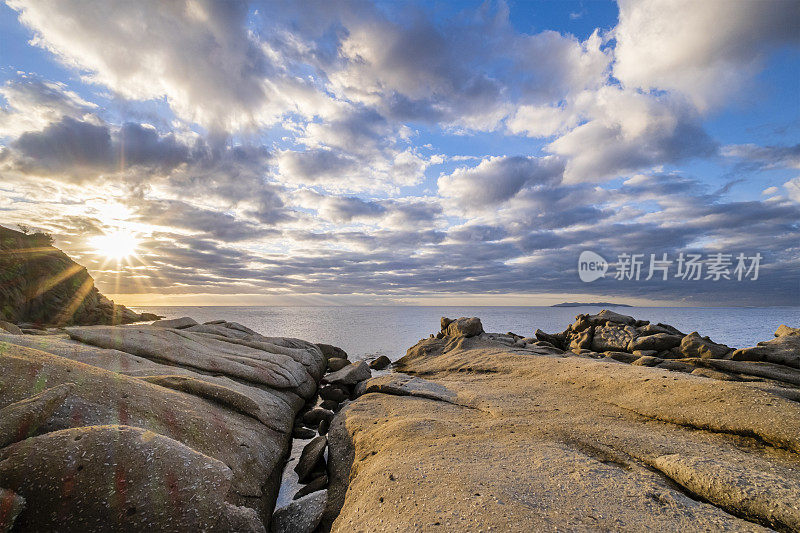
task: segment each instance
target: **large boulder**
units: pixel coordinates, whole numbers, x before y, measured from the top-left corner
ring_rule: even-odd
[[[348,354],[342,349],[332,345],[319,343],[315,345],[321,350],[321,351],[324,356],[328,359],[333,358],[337,358],[348,359]]]
[[[166,328],[181,329],[185,329],[194,326],[199,326],[198,322],[190,317],[181,317],[181,318],[161,320],[154,321],[151,326]]]
[[[785,334],[768,341],[760,342],[756,346],[737,350],[732,353],[730,358],[737,361],[763,361],[776,364],[788,366],[794,368],[800,368],[800,336],[792,334]]]
[[[26,505],[17,519],[21,531],[48,530],[141,530],[139,515],[156,530],[259,531],[268,523],[276,499],[295,418],[307,398],[312,398],[325,369],[325,359],[316,345],[295,339],[264,337],[236,324],[222,321],[205,331],[150,326],[69,328],[68,335],[60,333],[41,337],[0,334],[0,435],[4,442],[19,440],[4,450],[28,448],[48,450],[50,440],[42,440],[61,431],[76,430],[76,440],[86,439],[80,431],[102,427],[128,427],[142,435],[134,438],[127,428],[118,441],[114,432],[101,433],[96,442],[103,440],[113,461],[100,459],[91,474],[98,487],[109,487],[105,480],[118,476],[126,492],[137,495],[136,503],[122,510],[134,516],[121,523],[114,516],[102,527],[91,521],[105,502],[84,484],[76,484],[69,514],[58,508],[65,522],[61,527],[32,528],[37,508],[51,505],[43,493],[35,495],[36,506]],[[62,476],[57,484],[39,468],[30,471],[24,482],[39,491],[39,480],[59,496],[71,460],[66,456],[64,470],[53,469],[52,476]],[[204,493],[199,500],[178,483],[173,509],[162,509],[164,481],[176,476]],[[156,483],[137,459],[129,461],[138,472],[129,475],[122,462],[128,461],[126,453],[136,451],[163,462],[153,467],[154,476],[164,476]],[[202,484],[213,482],[220,464],[228,481],[216,489]],[[7,484],[5,474],[0,471],[0,488],[11,490],[32,501],[27,493]],[[198,475],[202,477],[199,485],[192,480]],[[50,453],[48,460],[61,460]]]
[[[470,318],[462,317],[455,320],[447,322],[447,326],[442,331],[445,336],[452,337],[457,337],[462,336],[467,337],[471,337],[479,335],[484,332],[482,324],[479,318],[473,317]],[[442,324],[445,324],[445,320],[442,320]]]
[[[702,337],[696,332],[692,332],[684,337],[681,341],[680,346],[681,353],[686,357],[697,357],[705,359],[710,358],[722,358],[733,350],[729,347],[712,341],[706,336]]]
[[[275,512],[270,529],[271,533],[311,533],[315,531],[321,520],[327,503],[327,491],[323,490],[313,493],[291,502],[291,503]]]
[[[310,480],[314,472],[318,469],[324,470],[324,454],[327,444],[327,437],[323,436],[318,436],[311,440],[303,449],[297,464],[294,469],[298,476],[299,482],[304,482]]]
[[[629,344],[634,339],[636,332],[634,327],[617,322],[613,322],[604,326],[595,326],[594,333],[591,344],[591,350],[596,352],[611,351],[628,351]]]
[[[596,314],[588,316],[588,322],[593,325],[603,325],[610,323],[635,326],[637,322],[635,318],[608,310],[605,309]]]
[[[593,326],[588,328],[584,329],[577,333],[572,333],[568,338],[569,342],[567,346],[568,349],[591,349],[594,334],[594,330]]]
[[[657,333],[649,335],[637,337],[630,342],[629,351],[640,350],[646,350],[665,351],[681,345],[682,337],[665,333]]]
[[[4,487],[25,498],[26,508],[17,518],[14,531],[56,531],[75,532],[98,531],[239,531],[256,532],[264,530],[255,510],[226,502],[233,473],[224,463],[196,451],[174,440],[140,428],[117,425],[102,425],[59,430],[33,437],[0,450],[0,478]]]
[[[364,361],[359,361],[359,362],[351,364],[335,372],[329,374],[324,377],[324,381],[329,384],[346,385],[352,386],[359,382],[371,377],[371,371],[369,365]]]

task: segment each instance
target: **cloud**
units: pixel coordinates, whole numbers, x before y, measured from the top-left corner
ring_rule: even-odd
[[[27,131],[40,130],[52,122],[59,121],[63,116],[80,119],[97,110],[98,106],[85,100],[72,91],[63,83],[46,80],[35,74],[20,73],[15,77],[8,80],[0,89],[0,96],[6,99],[7,109],[0,109],[0,138],[6,136],[15,137]]]
[[[723,156],[739,159],[748,167],[752,170],[762,169],[785,168],[789,168],[800,169],[800,144],[789,146],[761,146],[753,144],[745,144],[741,145],[733,145],[725,146],[722,150]]]
[[[560,181],[563,168],[562,164],[557,158],[551,157],[542,158],[519,156],[511,157],[490,157],[473,168],[461,167],[449,175],[441,176],[438,181],[440,195],[454,200],[465,209],[492,209],[496,204],[504,202],[520,192],[523,187],[550,184]]]
[[[564,179],[569,183],[601,181],[660,165],[677,162],[694,157],[708,156],[717,152],[716,144],[703,129],[698,116],[691,107],[665,96],[657,97],[606,86],[582,101],[575,102],[576,112],[587,121],[552,141],[546,148],[549,152],[562,156],[567,161]]]
[[[9,5],[19,12],[19,19],[35,32],[34,43],[56,55],[64,63],[82,71],[86,80],[103,85],[125,98],[139,100],[166,98],[175,112],[182,117],[210,128],[228,130],[273,123],[285,110],[296,108],[286,94],[310,90],[303,82],[288,74],[262,48],[247,27],[249,4],[240,0],[222,3],[208,1],[150,2],[49,0],[32,4],[12,0]]]
[[[783,185],[787,192],[788,197],[794,201],[800,204],[800,177],[796,177],[784,183]]]
[[[626,87],[677,92],[687,96],[701,110],[722,102],[725,97],[756,71],[770,50],[785,45],[800,44],[800,6],[795,0],[707,0],[700,2],[689,0],[619,0],[619,23],[615,31],[616,40],[614,74]]]

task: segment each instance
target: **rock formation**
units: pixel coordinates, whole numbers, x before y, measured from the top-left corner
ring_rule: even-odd
[[[183,319],[177,322],[143,326],[68,326],[65,333],[42,336],[0,334],[0,490],[10,512],[0,511],[0,532],[8,529],[13,521],[13,531],[102,531],[143,530],[166,531],[265,531],[269,526],[297,414],[314,397],[327,362],[316,345],[296,339],[265,337],[235,323],[220,321],[202,325]]]
[[[52,246],[49,236],[41,233],[26,234],[0,226],[0,320],[15,323],[26,323],[52,325],[122,324],[157,319],[155,315],[141,315],[113,302],[99,293],[86,269],[73,261],[64,253]],[[8,329],[0,325],[0,330]]]
[[[731,531],[800,530],[800,380],[790,352],[799,355],[791,328],[779,328],[776,338],[751,349],[734,351],[695,333],[686,335],[665,324],[654,325],[606,310],[596,315],[580,315],[566,331],[553,335],[537,332],[536,338],[487,333],[466,337],[445,318],[438,338],[423,339],[394,364],[394,372],[361,382],[354,391],[358,398],[339,410],[328,432],[328,494],[323,526],[333,531],[537,531],[541,530],[642,531]],[[569,346],[597,339],[604,352]]]

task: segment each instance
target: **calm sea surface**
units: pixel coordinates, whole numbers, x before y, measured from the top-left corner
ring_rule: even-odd
[[[554,308],[550,307],[413,307],[409,306],[317,307],[136,307],[132,309],[165,315],[169,318],[189,316],[201,322],[218,319],[238,322],[264,335],[294,337],[314,342],[331,344],[341,347],[354,359],[384,354],[395,361],[420,339],[438,331],[440,317],[478,316],[487,332],[511,332],[531,337],[537,328],[550,333],[563,331],[578,313],[598,313],[599,307]],[[637,308],[610,308],[639,319],[670,324],[687,333],[694,331],[735,348],[747,347],[771,338],[775,329],[781,324],[800,327],[800,307],[742,308]]]

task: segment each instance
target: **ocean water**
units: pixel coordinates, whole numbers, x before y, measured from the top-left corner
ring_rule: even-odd
[[[326,343],[341,347],[355,360],[384,354],[394,361],[398,359],[419,340],[439,330],[440,317],[476,316],[480,318],[486,331],[504,333],[510,331],[523,336],[532,336],[537,328],[549,333],[562,332],[578,313],[597,313],[601,308],[592,306],[564,308],[548,307],[437,307],[430,306],[268,307],[197,306],[193,307],[133,307],[135,311],[156,313],[171,318],[189,316],[201,322],[218,319],[238,322],[264,335],[294,337],[317,343]],[[800,307],[738,308],[706,308],[620,307],[610,309],[644,320],[669,324],[687,333],[695,331],[734,348],[743,348],[771,338],[779,324],[800,327]]]

